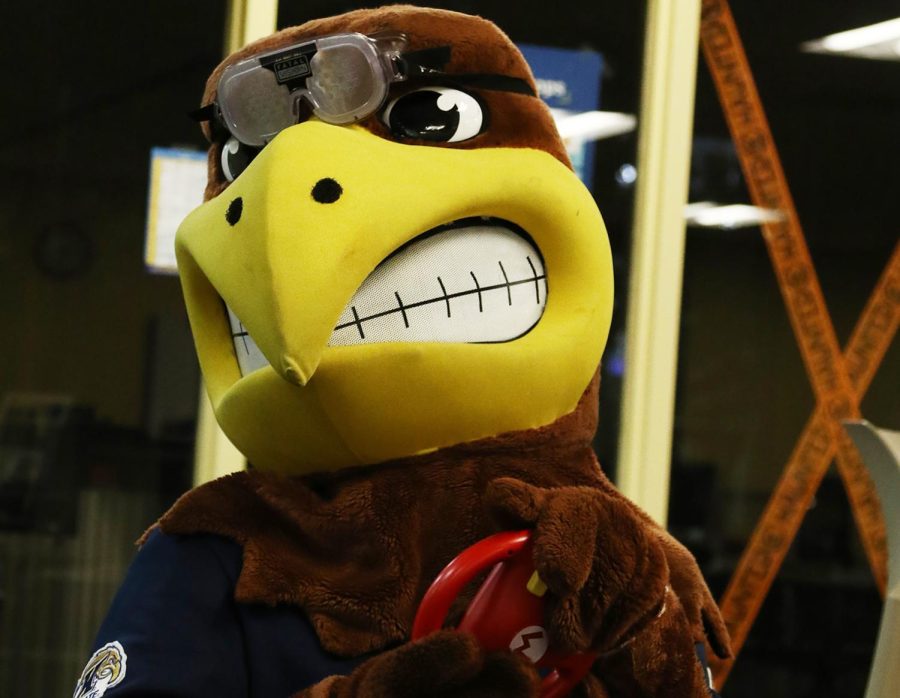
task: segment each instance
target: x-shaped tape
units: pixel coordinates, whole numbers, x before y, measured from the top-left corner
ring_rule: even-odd
[[[753,202],[758,206],[782,211],[784,219],[763,225],[763,234],[807,372],[818,403],[803,431],[722,598],[721,607],[732,638],[735,657],[740,650],[832,459],[836,460],[875,580],[883,596],[886,582],[886,537],[879,502],[866,468],[840,424],[842,419],[858,419],[860,402],[876,372],[900,324],[900,247],[898,243],[842,355],[756,86],[727,0],[702,0],[701,41],[705,58],[712,75]],[[716,683],[720,688],[733,665],[734,659],[715,664]]]

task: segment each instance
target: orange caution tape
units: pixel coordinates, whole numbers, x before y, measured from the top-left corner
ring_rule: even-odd
[[[789,548],[797,533],[814,495],[836,452],[827,411],[819,405],[804,428],[781,477],[742,556],[720,603],[732,640],[735,657],[742,646]],[[900,323],[900,245],[898,245],[849,342],[844,356],[858,400],[863,397]],[[733,660],[715,665],[717,683],[721,685],[732,666]]]
[[[854,332],[845,355],[841,353],[787,182],[727,0],[703,0],[701,30],[702,49],[715,83],[753,202],[758,206],[781,211],[784,220],[763,225],[763,234],[807,372],[817,399],[817,408],[806,426],[755,531],[722,600],[722,610],[732,635],[735,653],[739,651],[832,458],[836,455],[838,466],[876,583],[883,594],[886,581],[886,541],[883,521],[872,481],[840,424],[840,419],[859,418],[859,402],[896,332],[900,313],[900,247],[895,251]],[[717,684],[723,683],[734,660],[716,665]]]

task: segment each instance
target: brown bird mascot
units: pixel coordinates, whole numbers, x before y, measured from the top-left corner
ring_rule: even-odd
[[[447,628],[412,642],[411,627],[418,605],[435,576],[463,549],[500,530],[529,529],[536,572],[546,586],[544,622],[550,645],[560,652],[594,651],[598,658],[572,695],[697,697],[709,695],[704,646],[723,657],[730,651],[724,624],[690,553],[609,484],[590,447],[597,420],[597,369],[609,326],[612,298],[611,259],[603,223],[591,197],[571,171],[563,145],[521,54],[498,28],[484,19],[448,11],[392,6],[308,22],[253,43],[225,60],[210,76],[198,117],[210,141],[207,201],[184,221],[177,239],[179,266],[198,355],[218,420],[252,467],[190,491],[150,529],[102,628],[75,696],[349,697],[538,696],[542,677],[521,653],[484,651],[473,636]],[[460,598],[456,618],[475,590]]]

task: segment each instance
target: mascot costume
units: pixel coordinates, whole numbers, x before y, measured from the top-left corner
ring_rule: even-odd
[[[572,172],[562,143],[523,58],[507,37],[486,19],[445,11],[393,6],[313,21],[253,43],[222,62],[209,79],[198,118],[210,142],[207,200],[183,222],[176,241],[180,272],[199,359],[218,421],[252,467],[187,492],[149,531],[100,631],[94,652],[76,688],[76,696],[187,696],[279,698],[539,696],[543,674],[531,645],[542,642],[559,655],[586,653],[591,662],[570,695],[699,697],[710,695],[705,648],[727,657],[728,634],[691,554],[609,484],[590,447],[597,420],[598,367],[612,308],[612,265],[605,229],[592,197]],[[430,584],[458,554],[493,533],[527,530],[535,582],[542,587],[542,624],[508,648],[492,649],[456,627],[481,579],[465,587],[442,628],[413,640],[412,623]]]

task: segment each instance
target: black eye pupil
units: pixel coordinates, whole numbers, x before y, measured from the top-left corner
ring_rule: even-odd
[[[239,142],[236,152],[232,152],[227,146],[223,146],[223,166],[230,180],[236,179],[253,160],[260,151],[260,149]]]
[[[438,105],[440,93],[428,90],[419,90],[399,98],[393,106],[388,117],[388,124],[394,136],[433,141],[449,141],[459,129],[460,115],[455,105],[449,110],[441,110]]]

